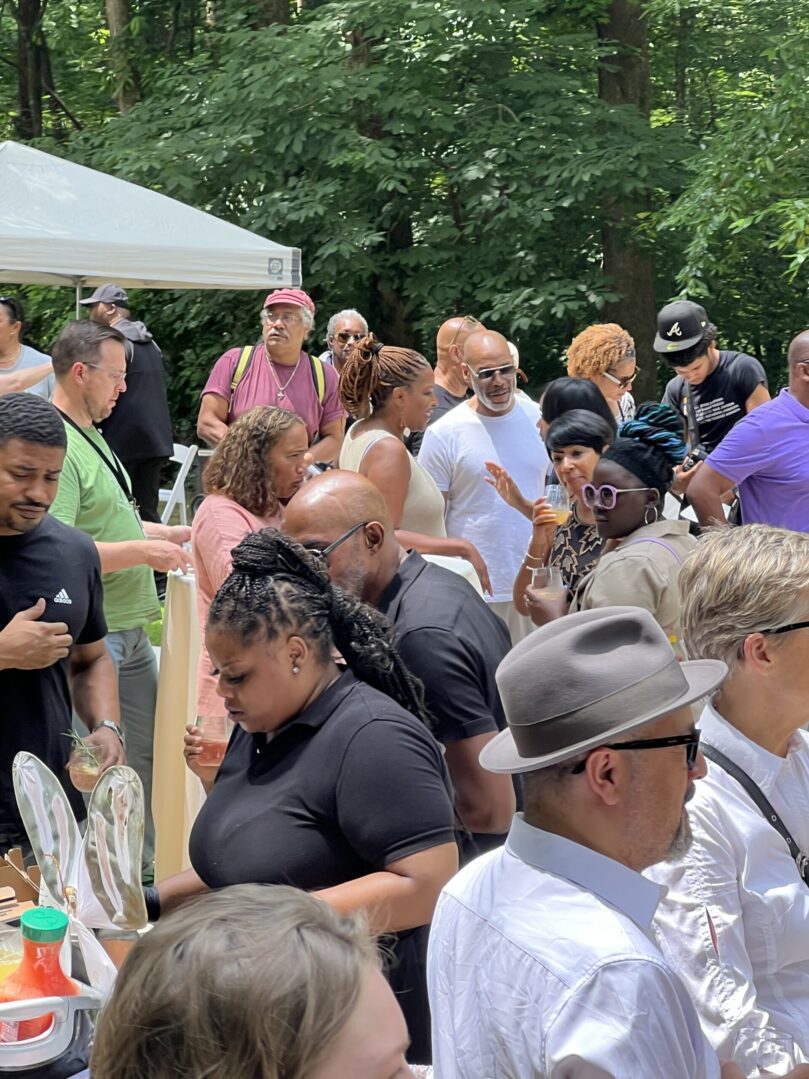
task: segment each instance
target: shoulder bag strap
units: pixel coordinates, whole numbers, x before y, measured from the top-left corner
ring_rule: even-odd
[[[720,767],[731,776],[742,786],[766,819],[785,841],[802,879],[809,885],[809,857],[803,853],[784,823],[771,804],[760,789],[744,771],[716,748],[707,744],[701,743],[700,748],[704,756]]]
[[[653,543],[663,547],[670,553],[671,553],[677,562],[681,563],[683,559],[679,552],[670,544],[663,539],[652,537],[641,537],[624,544],[617,550],[624,550],[634,545],[644,543]]]
[[[687,447],[689,451],[697,448],[701,443],[699,428],[693,403],[692,392],[690,385],[684,380],[681,391],[682,411],[686,422],[687,440]]]
[[[131,489],[126,472],[115,457],[109,458],[101,449],[70,416],[57,409],[65,422],[70,424],[93,449],[99,456],[115,478],[124,493],[127,500],[136,508]]]
[[[230,396],[228,404],[227,417],[229,418],[232,411],[237,387],[246,373],[249,367],[253,357],[257,345],[252,345],[243,347],[234,369],[230,385]]]

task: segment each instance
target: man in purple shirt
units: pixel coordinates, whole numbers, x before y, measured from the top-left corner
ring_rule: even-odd
[[[788,349],[789,385],[775,399],[760,406],[737,423],[695,474],[689,488],[689,498],[702,525],[725,524],[721,496],[738,484],[743,523],[764,523],[797,531],[809,531],[809,329],[793,339]]]
[[[315,303],[300,289],[281,289],[268,294],[261,313],[262,339],[253,348],[246,365],[240,365],[243,349],[239,347],[229,349],[217,360],[203,390],[196,432],[209,445],[216,446],[236,418],[257,405],[277,406],[295,412],[304,420],[311,445],[310,452],[316,461],[330,462],[338,458],[343,438],[346,413],[338,397],[338,376],[333,367],[307,355],[302,346],[314,325]]]

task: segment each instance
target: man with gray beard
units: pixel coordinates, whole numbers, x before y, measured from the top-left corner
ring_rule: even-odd
[[[640,875],[649,865],[682,852],[691,840],[685,806],[705,769],[691,705],[719,686],[727,671],[725,663],[713,660],[678,662],[664,632],[645,609],[609,607],[571,615],[536,630],[509,653],[498,668],[497,681],[509,726],[482,749],[481,765],[498,774],[522,774],[525,812],[516,814],[505,846],[472,862],[444,887],[432,922],[428,963],[435,1068],[442,1079],[477,1079],[480,1075],[544,1079],[651,1079],[740,1079],[735,1064],[722,1066],[704,1036],[686,988],[658,950],[651,923],[664,890]]]

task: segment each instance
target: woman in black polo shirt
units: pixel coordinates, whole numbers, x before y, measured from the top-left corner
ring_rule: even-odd
[[[364,908],[375,931],[400,934],[395,948],[399,962],[391,977],[396,989],[411,991],[401,998],[419,1063],[428,1049],[426,998],[420,991],[424,932],[410,932],[429,923],[439,892],[458,867],[451,791],[440,748],[425,725],[420,693],[392,645],[387,625],[378,613],[331,586],[322,553],[310,551],[270,529],[248,535],[233,551],[233,571],[218,592],[209,610],[205,644],[218,674],[218,690],[236,727],[213,788],[194,825],[189,846],[193,870],[164,881],[152,898],[167,909],[187,896],[211,888],[246,882],[290,884],[316,894],[343,914]],[[332,659],[335,646],[349,667],[343,671]]]

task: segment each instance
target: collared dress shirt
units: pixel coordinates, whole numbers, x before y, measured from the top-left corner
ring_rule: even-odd
[[[698,1017],[684,987],[652,939],[652,920],[663,889],[626,867],[581,845],[533,827],[516,815],[505,847],[476,859],[447,884],[439,900],[430,935],[428,979],[432,1012],[435,1075],[443,1079],[718,1079],[719,1064],[700,1028]]]
[[[669,887],[655,918],[661,949],[688,986],[700,1014],[703,1028],[722,1060],[734,1059],[748,1076],[781,1075],[795,1065],[809,1060],[809,888],[801,878],[785,842],[736,780],[710,761],[707,776],[698,783],[689,810],[694,838],[690,851],[677,863],[652,866],[645,875]],[[702,738],[742,768],[764,793],[803,851],[809,852],[809,736],[802,730],[792,736],[785,759],[772,754],[746,738],[708,705],[700,719]]]

